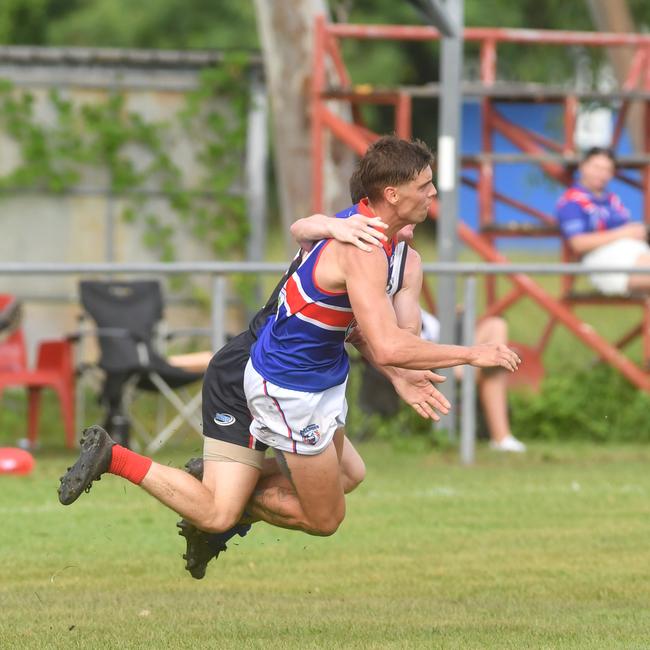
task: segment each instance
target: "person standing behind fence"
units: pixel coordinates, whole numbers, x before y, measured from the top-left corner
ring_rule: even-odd
[[[631,219],[630,213],[616,194],[606,189],[614,175],[616,162],[612,150],[595,146],[585,153],[580,164],[578,181],[568,188],[559,199],[556,212],[560,228],[572,251],[590,269],[613,267],[648,267],[649,274],[603,273],[589,275],[590,281],[597,290],[606,295],[626,295],[630,293],[650,293],[650,250],[647,225]]]

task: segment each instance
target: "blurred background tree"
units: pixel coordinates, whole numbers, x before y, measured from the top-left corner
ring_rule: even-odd
[[[158,0],[154,2],[136,3],[126,0],[4,0],[0,5],[0,43],[6,44],[185,49],[190,48],[257,48],[254,10],[251,2],[200,0]]]
[[[0,45],[53,45],[152,48],[258,48],[258,40],[252,0],[159,0],[147,3],[135,3],[130,0],[4,0],[0,5]],[[465,0],[465,20],[467,26],[483,26],[542,29],[591,30],[593,26],[586,2],[567,2],[563,0]],[[354,44],[350,53],[363,52],[364,56],[355,56],[352,66],[355,79],[371,81],[413,83],[427,81],[437,77],[436,47],[425,43],[392,44],[394,43]],[[416,24],[421,22],[416,10],[405,0],[329,0],[334,19],[355,22]],[[559,48],[552,48],[551,59],[532,48],[527,51],[519,48],[515,57],[503,57],[501,71],[509,77],[541,80],[566,79],[571,63]],[[650,24],[650,4],[645,0],[628,0],[629,8],[639,29]]]
[[[259,46],[252,0],[159,0],[146,3],[135,3],[130,0],[4,0],[0,5],[0,44],[187,49],[192,48],[228,49],[254,49]],[[435,81],[438,77],[438,44],[432,43],[359,42],[350,40],[344,44],[346,58],[354,82],[386,85],[397,84],[417,84]],[[483,26],[542,29],[589,30],[594,28],[586,1],[546,0],[465,0],[465,21],[467,26]],[[574,79],[577,57],[592,57],[593,66],[599,65],[598,55],[573,48],[539,47],[523,48],[519,45],[504,45],[499,48],[499,78],[514,81],[530,81],[566,83]],[[420,24],[421,20],[414,8],[405,0],[328,0],[334,20],[367,23]],[[414,132],[433,141],[435,118],[435,107],[424,105],[414,107]],[[645,0],[629,0],[628,4],[636,25],[641,29],[650,24],[650,4]],[[478,74],[478,49],[469,43],[466,49],[465,76],[472,78]],[[373,127],[382,130],[382,125],[390,123],[381,108],[370,108],[367,117]]]

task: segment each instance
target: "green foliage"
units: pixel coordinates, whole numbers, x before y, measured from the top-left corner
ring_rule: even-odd
[[[45,44],[48,38],[49,26],[57,20],[78,10],[81,4],[81,0],[3,0],[0,4],[0,44],[28,44],[32,45]]]
[[[211,0],[157,0],[153,2],[132,2],[128,0],[4,0],[0,4],[0,42],[4,44],[59,45],[158,48],[255,48],[257,39],[252,2],[215,2]]]
[[[631,385],[618,371],[602,363],[590,368],[571,368],[547,375],[538,395],[525,390],[511,391],[509,395],[509,409],[513,433],[525,441],[540,440],[551,442],[584,440],[594,442],[650,442],[650,427],[647,422],[650,409],[650,396]],[[397,415],[388,418],[363,413],[358,407],[358,395],[361,378],[357,367],[352,368],[348,389],[348,398],[350,405],[347,422],[349,433],[354,439],[379,439],[391,442],[394,447],[421,450],[433,447],[444,449],[451,445],[447,432],[434,428],[430,420],[423,420],[409,407],[401,402]],[[478,414],[479,433],[486,434],[485,425],[480,410]]]
[[[594,367],[558,372],[547,376],[539,394],[513,393],[511,399],[513,429],[525,439],[561,440],[576,439],[599,441],[645,441],[650,441],[650,428],[647,423],[650,410],[650,396],[634,387],[617,371],[608,365],[599,364]]]
[[[11,44],[155,48],[259,48],[254,3],[231,0],[162,0],[134,3],[129,0],[6,0],[0,4],[0,42]],[[438,79],[439,44],[418,42],[364,41],[345,39],[342,44],[353,82],[385,85],[428,83]],[[594,30],[587,2],[567,2],[563,0],[465,0],[465,24],[469,27],[487,26],[509,28]],[[573,78],[577,56],[590,59],[594,70],[604,55],[595,49],[513,44],[501,44],[498,51],[498,75],[507,80],[565,83]],[[334,20],[360,23],[423,24],[422,18],[410,3],[391,0],[327,0]],[[437,120],[435,103],[423,100],[415,103],[413,117],[416,134],[428,141],[435,141]],[[370,126],[379,132],[393,129],[392,111],[384,107],[367,106],[362,109]],[[650,24],[650,4],[645,0],[627,0],[635,24],[641,32]],[[478,70],[478,46],[469,42],[465,49],[465,66],[470,76]]]
[[[47,125],[36,118],[34,109],[35,99],[31,93],[17,90],[5,81],[0,86],[0,126],[19,148],[20,162],[14,170],[0,179],[0,191],[17,188],[64,192],[78,183],[84,172],[95,170],[106,179],[108,193],[122,199],[124,207],[123,218],[129,222],[140,220],[144,226],[144,242],[165,262],[176,258],[174,239],[178,229],[185,229],[206,245],[218,259],[243,251],[248,232],[244,198],[235,191],[241,175],[248,109],[247,56],[234,54],[226,57],[221,66],[202,71],[197,89],[188,94],[185,107],[172,123],[145,121],[141,115],[128,110],[125,95],[118,93],[110,94],[105,101],[75,105],[54,90],[48,98],[55,117]],[[181,169],[170,156],[171,132],[179,130],[187,138],[199,144],[196,158],[200,166],[199,178],[190,186]],[[148,200],[152,188],[159,188],[176,218],[175,222],[164,221],[149,209]],[[133,155],[134,148],[139,152],[137,165]]]

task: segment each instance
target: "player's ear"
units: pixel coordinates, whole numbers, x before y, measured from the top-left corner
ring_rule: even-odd
[[[399,201],[399,197],[397,188],[393,186],[387,186],[383,192],[384,199],[391,205],[396,205]]]

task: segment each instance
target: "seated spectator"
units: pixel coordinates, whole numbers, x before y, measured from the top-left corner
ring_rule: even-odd
[[[558,202],[557,213],[560,228],[573,253],[577,255],[587,267],[595,269],[609,267],[650,267],[650,247],[647,242],[648,233],[646,225],[637,221],[632,221],[629,213],[617,195],[606,189],[615,172],[615,157],[609,149],[594,147],[586,152],[580,164],[578,181],[563,193]],[[605,295],[626,295],[632,292],[650,293],[650,274],[603,273],[591,275],[589,279],[596,289]]]

